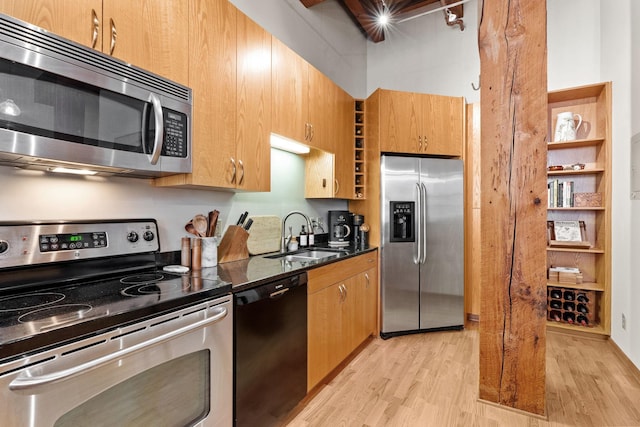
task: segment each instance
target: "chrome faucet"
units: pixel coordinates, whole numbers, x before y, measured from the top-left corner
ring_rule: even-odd
[[[282,221],[281,240],[280,252],[283,253],[287,252],[287,240],[285,236],[286,222],[289,217],[294,214],[301,215],[305,220],[307,224],[308,230],[312,230],[311,226],[311,222],[308,216],[303,213],[299,211],[291,211],[284,217]]]

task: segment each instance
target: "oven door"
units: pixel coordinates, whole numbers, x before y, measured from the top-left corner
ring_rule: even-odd
[[[6,426],[76,426],[81,425],[104,426],[108,425],[199,426],[232,426],[232,332],[233,328],[231,296],[222,298],[121,328],[117,330],[5,364],[0,366],[0,409]]]

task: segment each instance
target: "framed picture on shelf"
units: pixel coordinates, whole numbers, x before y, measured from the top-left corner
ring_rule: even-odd
[[[591,243],[587,240],[586,231],[586,226],[584,221],[573,220],[565,221],[557,221],[549,220],[547,223],[547,230],[548,244],[550,247],[569,248],[591,248]]]

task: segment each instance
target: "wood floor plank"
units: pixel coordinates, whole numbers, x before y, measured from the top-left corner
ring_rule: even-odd
[[[478,400],[479,365],[478,330],[472,326],[462,331],[437,332],[397,337],[388,340],[374,339],[288,423],[289,427],[359,426],[368,427],[423,426],[524,426],[529,427],[592,426],[640,426],[640,380],[617,356],[609,342],[550,332],[547,336],[546,365],[547,372],[546,383],[547,419],[515,411]]]

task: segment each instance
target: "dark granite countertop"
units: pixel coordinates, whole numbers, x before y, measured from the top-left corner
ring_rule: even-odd
[[[220,280],[232,284],[231,292],[237,292],[248,289],[298,273],[329,264],[376,250],[376,246],[365,249],[359,249],[353,246],[349,246],[341,248],[330,248],[326,245],[318,245],[313,247],[285,254],[281,254],[277,252],[262,255],[252,256],[246,259],[219,264],[215,267],[203,268],[200,273],[204,279],[216,277]],[[286,256],[306,250],[315,250],[334,251],[338,256],[324,260],[309,260],[302,261],[288,260]],[[179,264],[179,252],[177,261]]]

